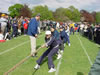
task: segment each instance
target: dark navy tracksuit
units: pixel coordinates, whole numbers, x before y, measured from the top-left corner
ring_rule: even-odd
[[[37,61],[37,62],[40,66],[42,62],[45,57],[48,56],[48,65],[49,69],[52,68],[54,68],[53,59],[52,58],[54,54],[56,54],[59,49],[59,46],[60,42],[59,41],[55,39],[56,38],[52,36],[49,40],[45,39],[46,41],[47,47],[49,47],[43,54]]]
[[[67,41],[67,35],[65,31],[64,30],[60,32],[60,37],[62,41],[62,43],[60,47],[61,50],[64,50],[64,45]]]
[[[57,39],[55,40],[60,40],[60,35],[58,31],[56,30],[55,29],[53,33],[52,31],[52,35]]]
[[[67,35],[65,31],[64,30],[60,32],[60,37],[62,41],[63,39],[63,43],[67,43]]]
[[[55,40],[59,40],[60,44],[59,48],[61,49],[59,50],[64,50],[64,45],[62,39],[61,41],[60,33],[56,30],[55,29],[53,33],[52,31],[52,35],[57,39]]]
[[[12,38],[13,36],[16,37],[18,33],[18,31],[17,20],[15,19],[13,20],[12,29],[13,27]]]

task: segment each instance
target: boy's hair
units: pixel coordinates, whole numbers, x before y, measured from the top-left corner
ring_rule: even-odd
[[[51,28],[55,29],[54,30],[56,29],[52,26]]]

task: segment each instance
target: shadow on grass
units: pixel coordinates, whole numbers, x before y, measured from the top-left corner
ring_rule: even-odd
[[[77,75],[85,75],[81,72],[77,72]]]

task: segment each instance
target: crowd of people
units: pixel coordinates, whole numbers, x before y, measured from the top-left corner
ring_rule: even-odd
[[[15,38],[19,36],[24,34],[25,36],[27,33],[27,31],[30,18],[25,17],[25,19],[22,15],[20,18],[16,17],[13,17],[13,18],[9,16],[6,14],[1,14],[0,17],[0,42],[5,42],[7,40],[12,40],[10,39]]]
[[[98,24],[94,25],[86,22],[82,23],[78,23],[68,22],[70,23],[64,22],[57,22],[48,20],[40,21],[41,14],[37,14],[34,18],[29,18],[21,16],[20,18],[16,17],[13,18],[9,16],[6,14],[1,14],[0,21],[0,42],[5,42],[6,40],[10,40],[24,34],[25,36],[28,35],[30,36],[31,46],[31,56],[35,57],[37,53],[36,50],[36,39],[39,33],[40,35],[41,31],[45,31],[46,32],[45,35],[45,43],[42,47],[42,48],[46,47],[48,48],[36,62],[37,62],[36,66],[33,68],[38,69],[39,69],[42,62],[45,57],[48,56],[48,68],[51,70],[47,71],[50,73],[56,71],[55,67],[54,69],[53,58],[52,58],[55,54],[57,55],[57,59],[60,59],[61,58],[64,51],[64,49],[66,45],[71,46],[70,39],[70,35],[74,34],[79,32],[80,34],[81,35],[86,37],[90,40],[94,41],[99,44],[100,44],[100,24]]]
[[[43,20],[45,21],[39,21],[38,28],[38,33],[41,33],[41,30],[46,31],[46,30],[50,30],[50,28],[53,24],[54,28],[59,28],[59,27],[64,25],[67,24],[69,28],[70,31],[68,35],[73,33],[74,35],[74,32],[80,32],[80,34],[85,36],[88,37],[89,40],[92,40],[97,43],[100,44],[100,38],[99,40],[100,36],[100,24],[94,24],[96,25],[91,24],[84,22],[86,23],[67,23],[59,22],[61,23],[57,22],[48,20]],[[5,40],[10,40],[15,37],[17,37],[24,34],[25,35],[27,35],[28,27],[29,21],[30,23],[31,18],[23,17],[24,16],[18,17],[13,17],[13,18],[9,16],[6,14],[1,14],[0,17],[0,37],[1,35],[0,40],[7,41]]]
[[[96,25],[87,23],[82,23],[81,25],[80,23],[79,30],[80,34],[86,37],[90,40],[96,42],[94,43],[100,44],[100,24],[94,24]]]

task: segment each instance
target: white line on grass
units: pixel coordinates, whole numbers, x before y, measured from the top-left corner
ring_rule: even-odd
[[[62,57],[59,61],[58,66],[57,64],[57,69],[55,73],[55,75],[58,75],[61,63]]]
[[[10,51],[16,48],[25,44],[29,42],[30,41],[25,41],[27,42],[24,42],[12,48],[6,50],[2,52],[0,52],[0,56],[1,55]],[[40,35],[39,38],[43,36],[44,35]]]
[[[93,64],[90,58],[90,56],[89,56],[87,51],[82,42],[80,38],[76,35],[78,39],[80,42],[81,46],[83,49],[85,53],[88,58],[90,65],[92,65]]]
[[[94,44],[98,47],[100,47],[100,45],[98,44]]]
[[[25,41],[27,42],[24,42],[14,47],[4,51],[0,53],[0,55],[1,55],[10,51],[16,48],[25,44],[29,42],[30,41]]]

